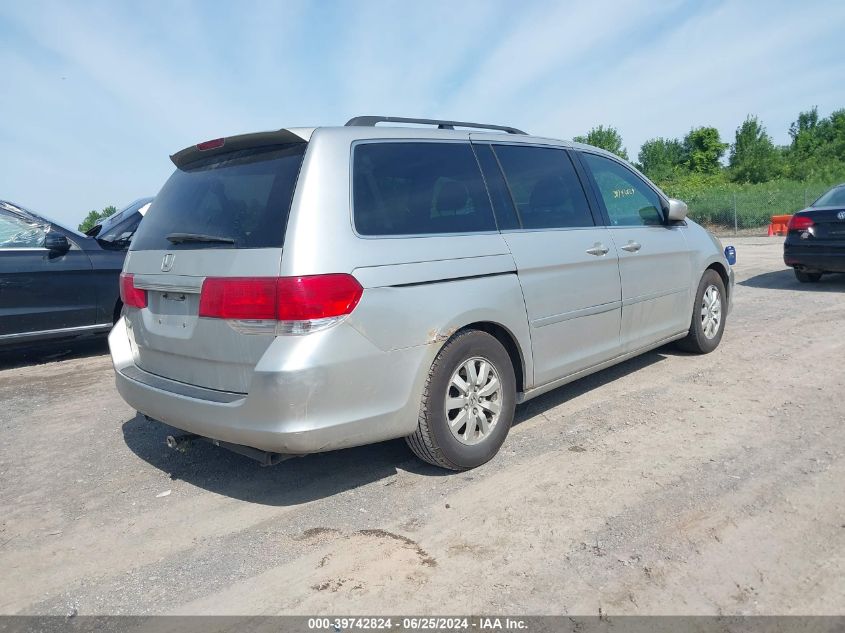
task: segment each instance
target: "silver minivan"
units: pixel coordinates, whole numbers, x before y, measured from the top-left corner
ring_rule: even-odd
[[[508,435],[516,405],[578,378],[675,340],[691,352],[708,353],[720,344],[735,278],[718,240],[686,216],[686,204],[667,197],[635,168],[608,152],[586,145],[530,136],[514,128],[473,123],[359,116],[342,127],[296,128],[217,139],[184,149],[171,157],[177,167],[152,204],[132,243],[120,281],[124,312],[109,338],[119,394],[140,413],[186,431],[178,442],[201,438],[272,464],[282,458],[404,437],[419,458],[445,468],[462,471],[492,459]]]

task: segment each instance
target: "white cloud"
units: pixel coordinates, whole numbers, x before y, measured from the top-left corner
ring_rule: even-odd
[[[451,100],[451,107],[460,112],[471,112],[482,104],[489,104],[500,113],[520,116],[520,124],[526,117],[521,113],[538,108],[548,109],[566,101],[577,84],[572,80],[578,63],[590,63],[589,54],[597,52],[610,41],[647,24],[655,16],[655,5],[629,0],[607,0],[587,3],[542,3],[525,12],[512,30],[490,40],[485,60],[472,74]],[[548,92],[556,93],[556,100],[544,103],[537,98]]]
[[[761,12],[759,5],[729,3],[701,13],[605,70],[588,88],[576,91],[559,109],[536,110],[541,123],[560,134],[573,135],[597,123],[611,123],[620,128],[628,145],[630,155],[634,157],[643,141],[654,136],[682,136],[694,125],[716,125],[726,140],[732,140],[734,130],[749,113],[758,114],[779,142],[787,142],[786,129],[799,111],[815,103],[832,107],[845,105],[845,91],[840,80],[842,61],[819,69],[812,64],[820,49],[807,43],[837,36],[845,16],[845,5],[831,7],[826,20],[820,23],[817,12],[807,10],[807,5],[787,5],[776,11]],[[550,90],[540,102],[554,100],[554,91]]]
[[[840,31],[845,18],[843,3],[725,3],[647,3],[635,0],[572,2],[466,2],[254,2],[239,4],[194,2],[140,3],[4,3],[0,9],[5,37],[0,40],[0,66],[12,96],[0,102],[0,150],[16,159],[0,173],[0,194],[74,222],[88,209],[123,202],[158,189],[171,168],[166,155],[188,144],[221,135],[291,125],[339,124],[355,114],[385,114],[467,119],[514,125],[542,135],[568,138],[600,123],[618,126],[633,158],[643,140],[656,136],[682,136],[694,125],[716,125],[728,141],[748,112],[759,115],[778,142],[787,142],[786,129],[799,111],[818,103],[823,114],[845,105],[845,59]]]

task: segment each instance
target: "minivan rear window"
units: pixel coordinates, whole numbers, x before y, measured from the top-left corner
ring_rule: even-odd
[[[456,142],[373,142],[355,145],[353,161],[353,203],[355,228],[359,234],[370,236],[434,234],[496,231],[496,225],[489,199],[475,156],[469,143]]]
[[[305,142],[238,151],[209,157],[176,170],[158,194],[140,225],[132,243],[132,250],[160,250],[214,248],[265,248],[282,246],[293,194],[306,147]]]

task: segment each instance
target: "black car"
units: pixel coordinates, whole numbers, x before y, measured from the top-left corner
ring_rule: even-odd
[[[833,272],[845,272],[845,182],[830,189],[806,209],[793,215],[788,224],[788,231],[784,246],[784,260],[787,265],[793,267],[797,278],[801,282],[818,282],[823,274]]]
[[[154,198],[149,197],[136,200],[118,212],[105,218],[86,232],[86,236],[95,237],[105,248],[116,248],[124,250],[128,247],[142,219]]]
[[[96,236],[83,235],[13,203],[0,200],[0,348],[47,339],[74,337],[107,333],[119,316],[122,308],[119,296],[119,277],[130,240],[142,216],[138,210],[152,199],[148,198],[134,203],[115,216],[115,221],[103,223],[96,231]]]

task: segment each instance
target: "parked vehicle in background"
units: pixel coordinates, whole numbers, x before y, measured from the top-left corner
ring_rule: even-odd
[[[119,276],[128,246],[126,232],[137,226],[136,217],[140,207],[135,207],[133,213],[124,214],[132,205],[118,214],[123,218],[108,226],[104,223],[96,238],[84,235],[11,202],[0,201],[0,348],[59,338],[73,338],[107,333],[119,316],[122,306],[119,295]]]
[[[138,199],[116,213],[107,217],[87,231],[86,235],[97,238],[99,244],[105,248],[110,248],[121,250],[127,249],[143,217],[153,201],[153,197],[147,197]]]
[[[845,182],[830,189],[806,209],[793,215],[789,222],[787,235],[784,244],[784,263],[793,268],[797,279],[803,283],[818,282],[824,273],[845,272]]]
[[[109,337],[119,394],[141,413],[271,464],[282,455],[310,453],[403,437],[421,459],[457,471],[481,465],[497,453],[509,430],[517,403],[673,340],[699,354],[713,351],[721,339],[733,289],[733,273],[717,240],[686,216],[686,204],[669,198],[625,161],[591,146],[529,136],[511,127],[441,121],[360,116],[343,127],[283,130],[217,139],[184,149],[171,157],[177,168],[153,203],[130,248],[121,284],[126,310]],[[429,124],[437,128],[375,127],[378,122]]]

